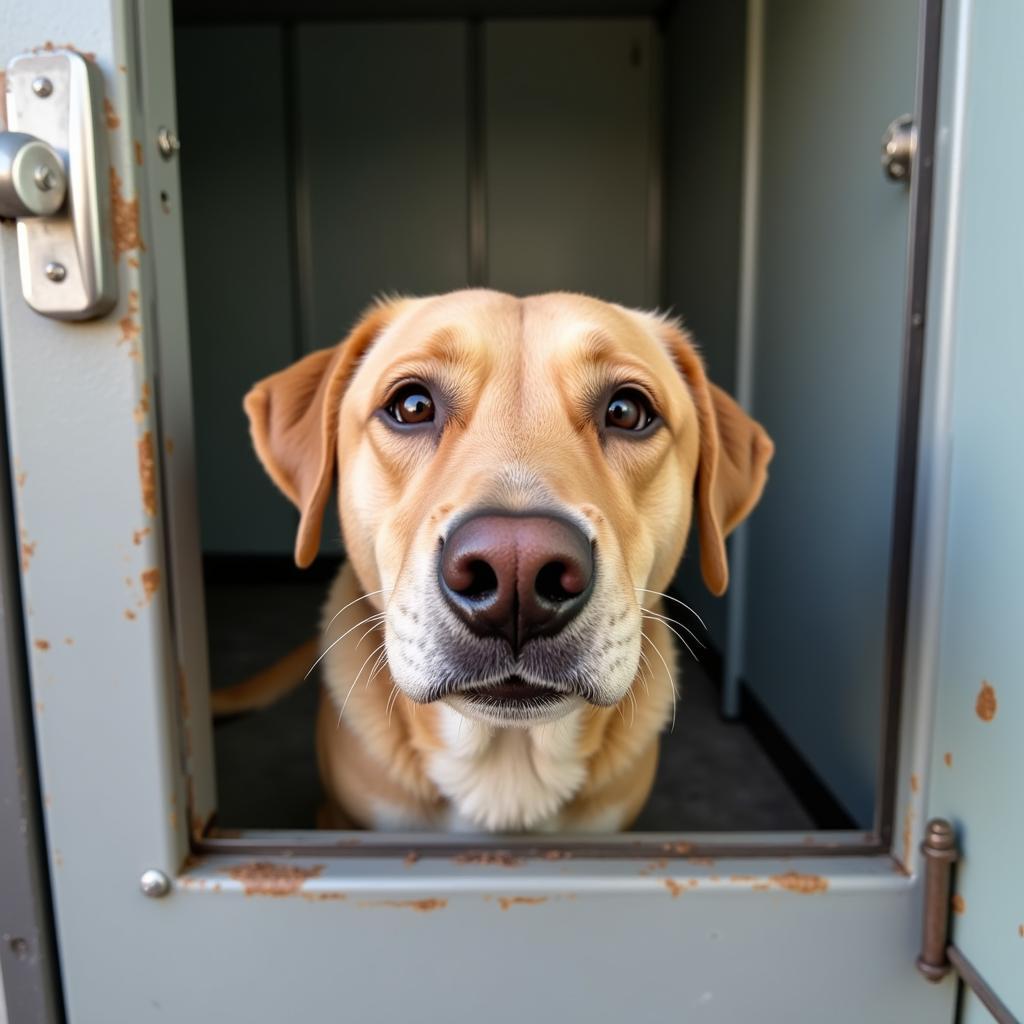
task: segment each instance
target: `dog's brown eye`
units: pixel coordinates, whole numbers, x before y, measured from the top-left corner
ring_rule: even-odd
[[[632,389],[622,389],[614,394],[608,404],[605,420],[606,426],[628,431],[641,431],[653,421],[654,414],[648,401],[640,392]]]
[[[429,392],[422,384],[409,384],[400,389],[386,410],[398,423],[409,424],[417,424],[433,421],[435,417],[435,408],[433,400]]]

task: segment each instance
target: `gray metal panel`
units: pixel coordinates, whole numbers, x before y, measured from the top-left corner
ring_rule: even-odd
[[[32,739],[28,684],[25,668],[24,631],[18,586],[18,555],[11,510],[10,478],[8,472],[5,414],[0,401],[0,1024],[55,1024],[60,1019],[59,996],[59,967],[56,955],[34,745]]]
[[[741,672],[759,698],[860,825],[872,821],[880,741],[886,613],[901,372],[908,202],[906,190],[884,180],[878,162],[880,133],[892,118],[913,108],[918,6],[914,0],[828,3],[769,1],[766,15],[754,408],[778,446],[765,495],[748,528],[746,640]]]
[[[677,3],[669,22],[666,43],[668,99],[666,208],[667,256],[666,306],[685,320],[704,356],[712,381],[734,394],[739,270],[745,66],[746,0],[721,0],[714,4]],[[677,583],[706,623],[712,640],[719,651],[726,648],[727,599],[715,599],[706,589],[700,576],[698,542],[693,536]]]
[[[1024,8],[1014,0],[961,0],[950,5],[949,19],[960,23],[962,47],[950,55],[964,66],[963,90],[955,97],[962,123],[951,142],[958,156],[957,174],[948,188],[956,200],[949,228],[957,240],[953,257],[940,268],[952,346],[949,370],[951,417],[944,440],[949,461],[950,503],[936,673],[939,679],[928,812],[949,818],[959,826],[963,852],[956,878],[959,911],[953,918],[953,941],[1017,1018],[1024,1018],[1024,896],[1020,868],[1024,837],[1021,792],[1021,738],[1024,733],[1024,688],[1021,681],[1021,626],[1024,616],[1020,577],[1024,559],[1024,486],[1020,441],[1024,428],[1019,382],[1024,378],[1024,321],[1019,297],[1024,279],[1024,251],[1021,244],[1024,204],[1018,171],[1024,154],[1024,136],[1003,129],[1024,103],[1024,64],[1019,60],[1024,32]],[[985,1012],[972,1009],[965,1020],[981,1020]]]
[[[576,290],[633,306],[653,306],[659,301],[660,268],[650,234],[652,161],[657,162],[654,105],[658,63],[652,22],[645,19],[597,20],[492,21],[485,25],[485,144],[487,175],[488,284],[518,294],[556,290]]]
[[[181,162],[196,433],[204,551],[290,554],[294,541],[295,518],[254,457],[241,404],[243,395],[256,380],[287,365],[296,355],[291,279],[294,254],[289,224],[289,162],[293,155],[287,149],[282,29],[274,26],[184,29],[176,32],[179,114],[183,144]]]
[[[296,31],[294,58],[297,76],[294,114],[298,119],[300,265],[305,347],[311,351],[341,339],[373,297],[384,292],[433,293],[464,286],[468,279],[467,27],[458,22],[307,24]]]

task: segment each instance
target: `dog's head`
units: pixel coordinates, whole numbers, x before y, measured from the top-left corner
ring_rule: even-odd
[[[681,328],[661,318],[578,295],[556,293],[522,299],[484,289],[435,297],[384,302],[370,310],[340,346],[315,353],[257,385],[245,399],[255,447],[270,476],[301,512],[294,558],[306,567],[318,551],[322,518],[336,479],[345,549],[365,591],[386,610],[385,640],[390,673],[403,692],[417,703],[444,700],[464,714],[502,725],[555,719],[581,704],[612,705],[624,698],[639,670],[643,600],[666,587],[675,572],[694,515],[699,529],[702,573],[711,592],[723,594],[729,580],[724,539],[759,500],[773,446],[763,429],[706,378],[701,361]]]

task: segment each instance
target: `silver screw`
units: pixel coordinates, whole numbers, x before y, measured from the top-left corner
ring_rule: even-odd
[[[52,189],[56,183],[55,177],[51,168],[41,163],[35,170],[33,175],[33,179],[37,187],[42,191],[48,191]]]
[[[45,98],[51,95],[53,90],[53,85],[51,80],[43,75],[33,80],[32,85],[33,92],[40,98]]]
[[[170,160],[181,148],[180,140],[174,130],[164,127],[160,127],[157,134],[157,145],[162,157],[166,160]]]
[[[66,269],[64,265],[58,262],[51,261],[47,263],[44,268],[45,275],[51,282],[60,283],[66,278]]]
[[[170,879],[161,871],[157,869],[147,869],[140,878],[140,887],[144,895],[153,898],[158,898],[167,895],[171,889]]]

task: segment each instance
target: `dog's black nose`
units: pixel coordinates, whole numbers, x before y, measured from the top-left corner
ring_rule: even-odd
[[[474,632],[483,635],[503,635],[517,651],[531,637],[557,632],[579,612],[590,596],[594,572],[593,547],[583,532],[569,521],[549,515],[522,515],[482,514],[463,521],[446,540],[442,548],[439,567],[440,588],[450,606]]]

